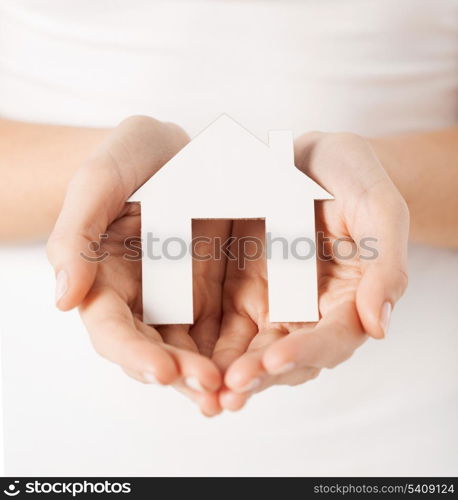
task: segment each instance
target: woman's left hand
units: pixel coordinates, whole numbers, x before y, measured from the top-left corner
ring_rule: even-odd
[[[392,308],[403,293],[407,285],[406,261],[409,226],[409,215],[407,205],[366,140],[353,134],[332,134],[310,133],[296,140],[296,166],[332,193],[335,200],[316,203],[316,229],[325,235],[327,249],[334,248],[330,261],[317,255],[320,320],[316,323],[269,323],[268,316],[267,281],[265,259],[246,262],[246,268],[241,270],[235,261],[228,261],[223,296],[223,315],[220,336],[213,353],[213,360],[225,374],[225,386],[220,393],[220,403],[225,409],[236,410],[241,409],[251,395],[275,384],[297,385],[315,378],[323,368],[333,368],[347,359],[369,336],[380,339],[386,335]],[[264,239],[263,221],[236,221],[233,225],[232,235],[236,237],[249,236]]]

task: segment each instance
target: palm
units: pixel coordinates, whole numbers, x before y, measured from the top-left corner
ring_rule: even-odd
[[[248,262],[245,270],[241,270],[236,262],[228,262],[226,278],[224,286],[223,315],[221,336],[216,346],[213,358],[220,368],[227,372],[226,380],[230,384],[248,392],[259,391],[275,383],[298,384],[315,377],[319,372],[321,365],[317,363],[300,367],[291,374],[268,375],[263,367],[262,356],[272,344],[296,331],[303,333],[311,332],[320,323],[337,314],[345,316],[345,320],[358,323],[355,302],[355,294],[361,275],[361,264],[357,256],[347,259],[318,260],[319,311],[322,318],[319,323],[270,323],[268,315],[267,271],[265,258]],[[317,205],[317,231],[323,233],[329,240],[323,251],[326,255],[330,254],[329,249],[335,240],[349,239],[349,235],[340,215],[339,203],[334,202],[324,202]],[[233,236],[238,238],[249,235],[264,240],[264,226],[262,221],[236,221],[233,226]],[[225,389],[222,394],[223,405],[231,409],[239,409],[245,402],[248,395]],[[349,352],[362,343],[365,336],[361,335],[354,338],[354,343],[346,346],[342,358],[348,357]],[[338,245],[342,255],[349,255],[352,244],[348,240]],[[252,380],[257,380],[257,385],[249,386]]]
[[[94,284],[92,290],[102,287],[106,288],[117,295],[122,302],[128,307],[134,317],[140,317],[141,313],[141,262],[137,259],[124,258],[129,252],[124,245],[124,239],[130,236],[139,238],[140,226],[140,216],[136,207],[127,204],[119,218],[109,226],[106,235],[102,238],[99,253],[101,259]]]
[[[158,380],[165,383],[170,381],[163,369],[170,356],[178,367],[179,376],[173,383],[176,388],[198,402],[203,412],[207,414],[214,414],[220,410],[216,394],[202,392],[195,390],[199,385],[211,389],[219,385],[219,373],[209,359],[218,337],[221,313],[222,282],[224,277],[225,261],[212,260],[203,262],[195,262],[193,267],[195,320],[193,325],[163,325],[155,328],[142,322],[141,261],[132,249],[126,248],[125,242],[126,238],[139,238],[140,230],[140,207],[135,204],[126,204],[119,217],[110,225],[102,242],[99,254],[102,258],[98,265],[96,278],[88,298],[82,308],[83,318],[90,328],[92,322],[91,317],[96,314],[100,325],[100,318],[108,317],[119,325],[124,325],[123,342],[124,356],[123,369],[132,377],[143,382],[147,381],[143,372],[137,368],[138,360],[130,362],[129,346],[136,346],[132,350],[132,356],[142,350],[142,357],[151,347],[157,351],[155,362],[161,365],[156,371]],[[193,228],[195,236],[211,236],[227,237],[230,230],[230,223],[225,221],[210,224],[205,221],[196,221]],[[96,348],[109,358],[113,357],[104,351],[111,348],[117,332],[110,331],[111,339],[107,347],[107,338],[95,333],[91,336]],[[100,332],[95,324],[89,331]],[[168,356],[160,358],[158,349]],[[94,302],[97,306],[93,314]],[[188,386],[183,382],[188,378]],[[129,337],[125,333],[128,327]]]
[[[125,238],[140,236],[140,212],[138,206],[124,203],[136,188],[149,178],[188,142],[188,137],[179,127],[146,117],[131,117],[120,124],[85,166],[79,169],[69,187],[64,206],[48,243],[48,253],[57,275],[57,306],[64,311],[78,305],[96,350],[105,357],[121,366],[131,376],[143,382],[157,380],[163,384],[173,384],[197,402],[206,415],[217,414],[223,406],[232,409],[240,408],[249,394],[275,383],[299,383],[314,377],[322,367],[331,367],[346,359],[365,338],[364,330],[376,339],[384,336],[392,306],[404,292],[406,285],[405,269],[409,218],[406,204],[392,183],[366,140],[350,134],[306,134],[296,141],[296,161],[298,168],[334,193],[335,201],[322,203],[318,208],[317,226],[331,241],[351,236],[358,241],[365,235],[376,236],[380,246],[380,258],[368,265],[357,257],[318,262],[320,322],[313,324],[284,323],[270,324],[268,314],[266,263],[262,260],[250,261],[242,271],[233,260],[195,260],[193,264],[194,300],[194,325],[152,327],[141,322],[141,266],[139,260],[126,259]],[[224,241],[229,236],[265,236],[261,221],[201,221],[194,222],[193,236],[217,236]],[[96,265],[85,262],[79,256],[90,240],[99,240],[99,232],[107,232],[99,251],[110,255]],[[202,253],[212,255],[212,240]],[[225,386],[218,396],[224,373]]]

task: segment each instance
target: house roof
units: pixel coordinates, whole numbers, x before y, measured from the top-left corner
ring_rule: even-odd
[[[206,198],[206,207],[226,203],[250,205],[247,199],[254,196],[261,206],[260,197],[267,203],[276,203],[283,197],[283,202],[288,203],[291,196],[306,199],[332,199],[331,195],[294,166],[293,140],[291,131],[270,131],[268,144],[262,141],[226,114],[222,114],[200,133],[133,194],[129,201],[146,201],[160,198],[164,202],[172,195],[179,196],[183,204],[193,193],[202,198]],[[192,205],[199,205],[198,201],[193,197]]]

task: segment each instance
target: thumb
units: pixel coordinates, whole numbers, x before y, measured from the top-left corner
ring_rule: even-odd
[[[366,245],[364,238],[368,238],[375,243],[371,251],[367,253],[367,258],[360,256],[362,264],[362,277],[356,293],[356,303],[359,316],[365,330],[371,337],[380,339],[386,336],[393,307],[403,294],[407,286],[407,252],[409,225],[409,219],[407,206],[400,196],[398,202],[387,203],[386,199],[397,200],[393,196],[387,198],[388,192],[380,204],[371,201],[366,218],[368,225],[359,236],[359,244]]]
[[[359,258],[362,274],[356,294],[356,306],[365,331],[374,338],[383,338],[386,333],[392,309],[405,290],[407,283],[406,263],[409,226],[409,215],[407,205],[386,172],[367,140],[352,134],[325,134],[316,132],[307,134],[298,138],[295,144],[296,161],[299,168],[331,191],[335,197],[336,210],[341,210],[346,227],[360,250]]]
[[[395,304],[403,294],[407,286],[407,273],[399,268],[393,268],[389,269],[383,265],[371,265],[364,274],[357,291],[357,309],[362,323],[366,332],[374,338],[379,339],[386,337],[389,326],[392,311]]]
[[[185,145],[188,140],[187,135],[175,124],[163,123],[148,117],[139,116],[126,119],[116,128],[107,141],[93,157],[77,171],[68,187],[63,206],[47,245],[48,258],[54,269],[56,277],[56,306],[62,310],[69,310],[81,303],[94,282],[99,263],[108,255],[99,254],[100,242],[105,236],[108,226],[118,217],[130,195]]]
[[[110,158],[104,155],[100,155],[78,170],[68,186],[66,195],[62,209],[47,244],[47,250],[48,258],[55,271],[56,281],[56,306],[62,310],[68,310],[80,304],[93,284],[96,275],[99,260],[103,260],[104,255],[97,255],[100,243],[109,224],[121,210],[128,195],[123,190],[121,184],[116,185],[116,176]]]

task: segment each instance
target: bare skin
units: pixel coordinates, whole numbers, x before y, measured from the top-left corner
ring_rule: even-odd
[[[221,411],[218,399],[218,391],[222,382],[221,373],[209,359],[218,337],[221,314],[221,297],[225,266],[225,261],[210,261],[196,262],[194,266],[194,289],[195,321],[193,325],[175,325],[155,327],[142,323],[141,284],[141,260],[126,260],[125,237],[140,236],[140,205],[128,203],[109,227],[99,253],[109,253],[109,257],[100,262],[93,285],[80,307],[80,314],[87,328],[94,346],[98,353],[109,360],[120,365],[129,376],[143,383],[169,384],[196,402],[204,415],[213,416]],[[211,222],[195,221],[194,236],[229,235],[230,221]],[[205,253],[213,247],[209,244],[209,249],[199,249]]]
[[[269,324],[264,260],[249,262],[242,273],[233,262],[211,260],[194,265],[194,300],[196,313],[194,326],[151,327],[140,322],[140,264],[122,259],[124,238],[139,234],[139,214],[136,205],[126,203],[128,196],[190,140],[180,128],[145,117],[131,117],[113,131],[27,124],[0,119],[0,162],[5,196],[0,196],[1,204],[0,235],[4,242],[43,238],[55,223],[48,246],[50,260],[59,279],[57,306],[64,311],[78,306],[96,349],[139,381],[170,384],[195,401],[206,416],[216,415],[223,409],[239,410],[251,395],[274,384],[298,384],[314,378],[322,368],[331,368],[348,358],[367,337],[382,338],[388,326],[387,305],[394,306],[406,286],[405,265],[410,212],[413,239],[448,247],[458,247],[458,210],[455,190],[458,183],[458,129],[368,140],[351,134],[307,134],[296,140],[296,164],[335,196],[335,201],[317,203],[317,227],[331,239],[345,237],[356,243],[366,235],[377,237],[379,258],[370,262],[355,258],[343,261],[336,260],[319,263],[319,305],[322,318],[317,324]],[[193,235],[220,236],[263,235],[262,221],[196,221]],[[98,264],[86,262],[79,255],[104,232],[110,236],[102,241],[100,252],[108,250],[112,257]],[[10,194],[20,190],[30,202],[22,205]],[[430,181],[436,188],[425,189]],[[37,177],[48,182],[35,183]]]
[[[223,407],[232,410],[239,410],[251,395],[276,384],[297,385],[313,379],[325,368],[333,368],[350,357],[369,335],[375,338],[383,338],[388,327],[389,312],[404,291],[407,284],[406,260],[409,219],[407,206],[369,146],[359,138],[351,135],[324,136],[320,134],[309,134],[300,138],[296,144],[296,164],[311,176],[317,164],[323,174],[317,180],[334,194],[336,200],[317,203],[316,230],[323,232],[329,240],[326,255],[333,255],[332,260],[318,259],[318,282],[320,321],[314,324],[283,323],[268,323],[267,278],[265,260],[249,261],[244,272],[233,262],[229,261],[224,286],[224,311],[220,336],[212,357],[225,374],[225,388],[221,391],[220,400]],[[359,253],[352,258],[339,258],[329,250],[337,239],[351,247],[366,236],[376,237],[379,256],[374,260],[363,260]],[[261,221],[239,222],[234,223],[232,235],[239,237],[249,235],[264,239],[264,229]],[[347,156],[340,155],[341,148],[345,148]],[[359,175],[362,167],[366,175]]]
[[[351,135],[323,136],[319,134],[308,134],[297,141],[296,162],[307,173],[313,176],[313,168],[318,163],[327,177],[315,179],[334,193],[336,200],[319,205],[318,227],[332,240],[345,237],[357,241],[365,236],[378,237],[380,256],[376,262],[367,263],[359,260],[320,262],[319,282],[321,320],[317,325],[269,324],[264,259],[253,262],[242,272],[236,263],[214,260],[194,263],[194,284],[195,320],[193,326],[165,326],[154,328],[141,322],[139,265],[122,259],[124,237],[139,235],[139,212],[125,201],[138,183],[131,183],[130,147],[135,148],[137,156],[142,143],[152,151],[141,154],[146,160],[156,149],[150,141],[138,141],[138,132],[128,121],[121,136],[108,140],[89,165],[82,169],[70,186],[66,201],[48,245],[50,258],[58,274],[65,272],[69,290],[57,300],[60,308],[67,309],[80,303],[81,316],[99,353],[122,366],[126,373],[143,382],[150,382],[153,378],[163,384],[171,384],[195,401],[205,415],[213,416],[225,408],[234,410],[241,407],[254,390],[261,390],[275,383],[300,383],[315,377],[320,369],[333,367],[348,358],[367,337],[382,338],[389,318],[383,318],[385,305],[392,307],[404,290],[408,227],[408,209],[403,199],[371,149],[362,139]],[[195,221],[194,236],[262,236],[262,225],[258,222]],[[107,231],[110,237],[103,240],[101,252],[109,251],[111,257],[96,266],[79,258],[63,261],[62,256],[78,255],[77,250]],[[154,123],[156,134],[165,134],[159,144],[180,147],[164,124]],[[80,200],[86,196],[89,182],[102,191],[101,195],[91,197],[82,213]],[[341,147],[347,150],[347,156],[336,155]],[[336,177],[336,172],[348,179],[346,184]],[[110,202],[104,195],[109,192]]]

